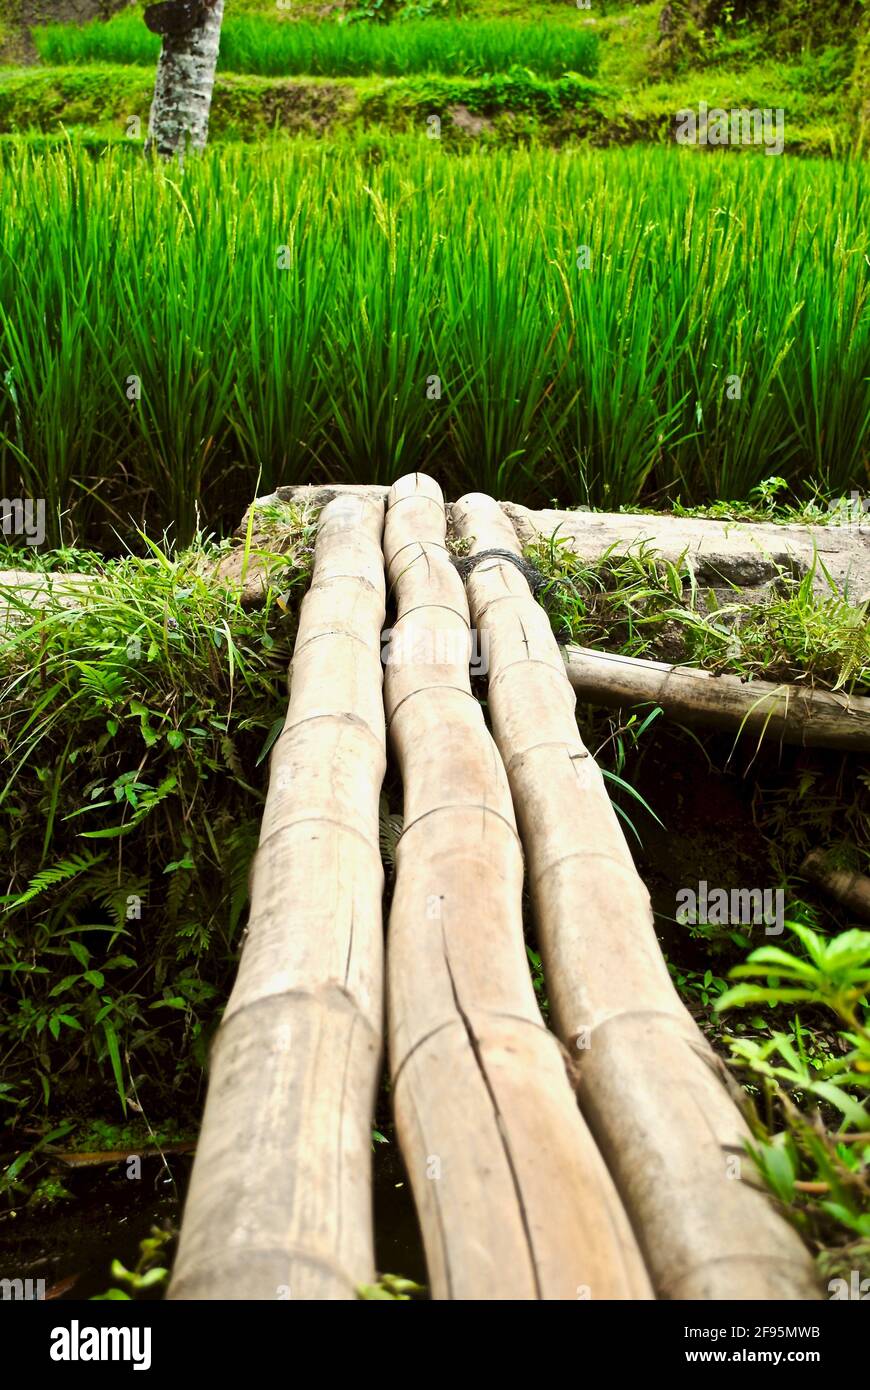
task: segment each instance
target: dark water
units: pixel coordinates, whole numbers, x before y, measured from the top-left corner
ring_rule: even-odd
[[[770,850],[754,821],[759,781],[768,788],[791,785],[800,751],[765,745],[760,751],[749,737],[735,751],[734,736],[702,733],[698,741],[672,730],[665,737],[657,730],[631,765],[628,779],[664,824],[660,824],[636,802],[624,796],[619,799],[637,829],[641,844],[629,830],[626,836],[639,873],[651,894],[657,933],[668,956],[682,966],[702,970],[715,965],[710,943],[678,926],[675,919],[678,890],[705,881],[711,886],[767,887],[771,882]]]
[[[399,1274],[425,1286],[427,1278],[423,1248],[409,1182],[397,1147],[394,1142],[389,1145],[377,1145],[374,1160],[375,1259],[377,1269],[382,1273]]]
[[[73,1197],[40,1209],[24,1206],[0,1212],[0,1278],[45,1279],[46,1297],[62,1300],[87,1300],[114,1286],[109,1267],[116,1258],[131,1270],[138,1260],[140,1242],[150,1235],[153,1227],[177,1233],[192,1164],[192,1155],[168,1156],[165,1164],[159,1157],[143,1158],[141,1179],[128,1179],[124,1162],[107,1167],[67,1170],[58,1175]],[[379,1271],[402,1275],[425,1285],[425,1265],[409,1184],[395,1146],[378,1144],[374,1154],[374,1196],[376,1239],[376,1264]],[[139,1294],[139,1298],[162,1298],[162,1291]],[[167,1260],[172,1262],[176,1239],[167,1246]]]
[[[114,1284],[109,1270],[113,1259],[118,1258],[129,1269],[137,1264],[140,1241],[149,1236],[154,1225],[169,1230],[176,1230],[191,1165],[190,1156],[168,1158],[166,1166],[158,1157],[143,1158],[141,1179],[128,1180],[124,1163],[57,1173],[73,1200],[59,1200],[47,1208],[22,1207],[0,1213],[0,1276],[46,1280],[46,1298],[87,1299],[104,1292]]]

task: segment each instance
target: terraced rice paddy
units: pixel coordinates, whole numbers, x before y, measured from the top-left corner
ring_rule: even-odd
[[[116,149],[97,162],[75,150],[41,154],[11,145],[0,220],[0,489],[5,496],[43,495],[68,534],[145,515],[189,538],[199,505],[211,518],[232,519],[255,489],[331,476],[353,481],[386,481],[411,468],[435,470],[456,496],[471,486],[534,502],[633,504],[653,496],[693,502],[742,496],[772,474],[842,494],[864,476],[869,405],[868,225],[860,217],[860,166],[751,158],[704,159],[678,150],[478,152],[456,160],[425,137],[371,147],[362,136],[354,146],[272,143],[252,157],[241,147],[218,147],[186,167],[153,168],[137,153]]]

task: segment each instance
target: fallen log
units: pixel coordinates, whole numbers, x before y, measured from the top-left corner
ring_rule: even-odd
[[[801,1299],[818,1297],[810,1258],[799,1238],[766,1196],[745,1149],[750,1133],[723,1082],[728,1077],[675,991],[655,935],[648,892],[638,875],[599,770],[577,732],[574,694],[546,614],[534,599],[524,576],[507,560],[491,556],[474,565],[466,581],[471,613],[489,662],[488,705],[494,735],[507,770],[526,857],[554,1027],[579,1064],[579,1102],[626,1206],[660,1299]],[[488,497],[473,493],[454,505],[451,516],[459,535],[471,541],[471,557],[496,548],[521,556],[521,547],[504,512]]]
[[[655,702],[673,720],[724,729],[737,729],[785,743],[856,751],[870,749],[870,698],[849,696],[791,684],[778,684],[757,680],[746,682],[733,675],[718,675],[690,666],[671,666],[664,663],[598,651],[569,644],[562,649],[568,678],[579,700],[615,708]]]
[[[388,1007],[390,1063],[398,1134],[420,1219],[433,1298],[440,1299],[641,1299],[651,1296],[647,1276],[619,1198],[575,1103],[561,1048],[541,1020],[527,966],[522,923],[523,864],[505,771],[470,688],[468,611],[463,586],[445,548],[445,508],[439,487],[423,474],[397,481],[389,494],[384,544],[388,575],[399,607],[387,654],[385,696],[390,737],[397,754],[405,792],[404,829],[398,844],[388,943]]]
[[[870,877],[850,870],[837,867],[831,863],[829,854],[821,850],[814,850],[808,854],[801,865],[800,873],[849,911],[864,920],[870,921]]]
[[[175,1156],[196,1152],[196,1144],[193,1140],[165,1145],[159,1148],[143,1148],[141,1152],[129,1149],[102,1151],[65,1151],[49,1146],[43,1147],[42,1152],[53,1161],[63,1163],[70,1168],[80,1168],[109,1166],[122,1162],[128,1162],[131,1157],[164,1160],[166,1155]]]
[[[736,586],[743,601],[760,600],[781,574],[801,578],[812,572],[814,589],[822,597],[831,593],[825,570],[841,593],[847,593],[855,604],[870,600],[870,526],[748,522],[677,516],[666,513],[608,513],[583,511],[533,510],[505,501],[499,505],[509,517],[522,546],[555,537],[584,563],[597,563],[606,553],[618,558],[641,547],[676,565],[685,557],[691,560],[698,582],[725,596]]]
[[[384,616],[383,503],[351,498],[326,507],[320,520],[311,588],[302,603],[286,722],[272,752],[269,789],[253,875],[248,935],[237,978],[213,1048],[210,1084],[169,1296],[178,1299],[355,1299],[357,1286],[374,1280],[371,1196],[371,1126],[382,1045],[382,869],[378,839],[378,800],[386,763],[380,642]]]

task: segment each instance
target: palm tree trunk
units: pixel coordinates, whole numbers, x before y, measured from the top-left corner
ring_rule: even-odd
[[[224,0],[215,0],[206,6],[204,18],[186,33],[164,34],[161,53],[158,63],[146,149],[154,148],[162,156],[183,155],[186,147],[201,149],[206,145],[210,109],[219,47]]]

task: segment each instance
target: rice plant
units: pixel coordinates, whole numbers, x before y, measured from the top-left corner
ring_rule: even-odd
[[[557,76],[572,71],[589,77],[597,69],[598,39],[587,29],[562,24],[531,26],[527,23],[504,19],[476,21],[449,20],[412,20],[392,25],[286,22],[262,15],[229,15],[222,26],[220,65],[222,71],[276,76],[298,75],[355,77],[374,73],[391,76],[436,72],[455,75],[480,76],[520,65],[542,76]],[[87,25],[52,25],[32,31],[42,60],[60,66],[92,62],[153,65],[160,50],[160,39],[146,28],[140,13],[125,11],[107,22]]]
[[[737,157],[682,157],[676,150],[482,152],[456,157],[425,137],[267,144],[255,160],[241,147],[217,148],[179,170],[115,148],[95,162],[74,146],[42,153],[11,143],[0,211],[0,495],[44,497],[59,538],[105,542],[108,530],[174,524],[180,541],[194,534],[198,509],[211,525],[235,523],[259,476],[262,489],[320,478],[384,482],[413,467],[435,471],[453,496],[474,487],[527,502],[614,506],[681,497],[683,504],[742,498],[774,474],[798,496],[808,479],[841,496],[866,484],[870,388],[869,233],[860,217],[861,167]]]

